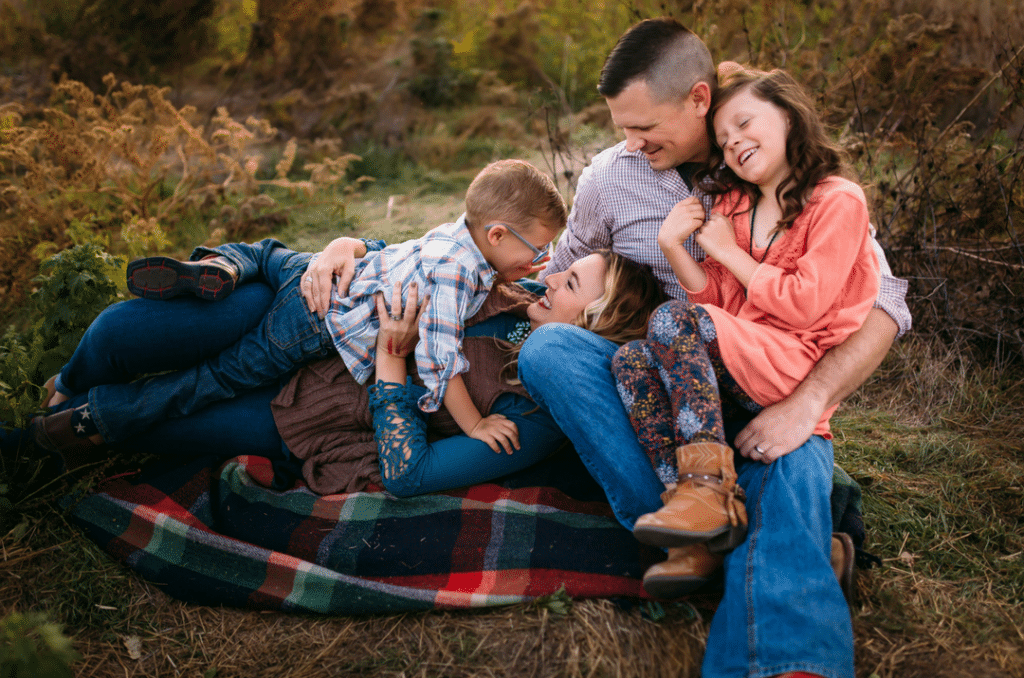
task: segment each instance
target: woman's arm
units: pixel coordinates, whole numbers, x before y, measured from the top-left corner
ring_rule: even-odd
[[[400,320],[392,320],[381,296],[376,300],[381,327],[378,337],[376,382],[368,390],[383,481],[387,489],[397,496],[411,496],[490,480],[527,467],[539,461],[558,448],[565,438],[549,415],[526,398],[510,393],[499,395],[494,405],[518,430],[524,447],[512,455],[495,455],[486,444],[463,434],[428,443],[426,418],[417,406],[417,400],[425,390],[406,381],[406,357],[412,352],[418,339],[418,321],[427,300],[420,306],[420,313],[402,312],[400,289],[395,288],[391,309]],[[411,287],[406,309],[414,309],[417,302],[416,287]]]

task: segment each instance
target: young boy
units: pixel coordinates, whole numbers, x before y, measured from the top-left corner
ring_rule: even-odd
[[[364,383],[372,373],[378,323],[374,296],[382,292],[389,303],[394,286],[401,284],[403,307],[410,285],[417,285],[420,299],[429,294],[430,300],[420,319],[420,341],[415,350],[417,368],[428,390],[418,403],[423,412],[435,411],[444,403],[466,435],[503,446],[515,436],[515,426],[500,416],[483,418],[471,401],[460,374],[470,367],[461,350],[464,322],[480,308],[496,279],[515,280],[545,258],[550,244],[566,222],[567,208],[551,179],[526,162],[508,159],[490,164],[475,177],[466,194],[466,212],[456,223],[439,226],[418,239],[371,252],[360,261],[346,297],[333,290],[330,309],[323,320],[309,310],[300,292],[305,272],[314,254],[293,252],[274,240],[195,249],[190,263],[157,256],[132,262],[128,269],[129,290],[147,299],[164,299],[186,291],[213,300],[225,297],[237,283],[259,278],[277,290],[273,305],[261,325],[220,354],[189,368],[125,384],[91,388],[86,433],[98,432],[106,443],[118,442],[160,421],[194,411],[240,392],[275,382],[298,365],[339,353],[356,380]]]

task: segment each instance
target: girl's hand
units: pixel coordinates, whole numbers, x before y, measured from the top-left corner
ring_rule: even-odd
[[[422,304],[418,306],[418,288],[415,282],[410,284],[408,298],[404,310],[401,297],[401,282],[396,282],[393,288],[390,312],[386,307],[383,293],[378,293],[375,299],[380,327],[377,339],[379,349],[382,348],[388,355],[403,358],[412,353],[419,339],[418,328],[420,317],[426,308],[429,297],[425,298]]]
[[[719,213],[713,213],[701,229],[696,233],[695,240],[708,255],[720,262],[725,254],[731,250],[738,247],[733,226],[729,219]]]
[[[339,294],[345,297],[354,274],[355,259],[366,255],[365,244],[359,239],[342,237],[334,240],[326,246],[321,254],[307,269],[300,286],[301,291],[309,309],[323,319],[330,305],[332,286],[336,275]]]
[[[658,243],[662,250],[669,250],[681,245],[696,231],[702,227],[705,222],[705,208],[698,198],[691,196],[675,205],[666,218],[660,229],[658,237]]]
[[[517,425],[500,414],[492,414],[482,418],[468,435],[489,445],[495,453],[499,453],[503,450],[508,454],[512,454],[514,450],[520,449]]]

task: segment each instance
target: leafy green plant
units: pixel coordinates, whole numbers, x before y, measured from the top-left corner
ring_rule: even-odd
[[[41,384],[69,359],[88,326],[103,309],[119,297],[119,288],[112,280],[124,278],[124,259],[107,254],[94,244],[84,244],[62,251],[46,260],[41,267],[41,274],[33,281],[40,286],[33,296],[36,320],[26,332],[20,334],[10,327],[0,341],[0,422],[10,422],[21,429],[38,409],[42,394]]]
[[[0,678],[19,678],[23,676],[31,676],[35,678],[72,678],[71,664],[81,658],[74,649],[71,640],[62,633],[60,626],[51,622],[41,613],[23,613],[13,612],[0,620]]]

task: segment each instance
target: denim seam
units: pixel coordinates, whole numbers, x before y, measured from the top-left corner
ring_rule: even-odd
[[[95,424],[105,443],[118,442],[110,440],[110,434],[109,430],[103,421],[95,399],[95,388],[90,388],[88,394],[88,405]]]
[[[753,556],[755,552],[759,533],[763,525],[763,513],[760,500],[764,493],[768,480],[768,476],[773,472],[769,467],[761,476],[760,488],[757,497],[757,505],[753,513],[757,517],[753,531],[748,533],[747,544],[747,553],[745,579],[745,591],[747,602],[748,665],[752,667],[759,666],[757,647],[757,636],[756,617],[753,584],[754,580],[753,571],[754,567]]]

